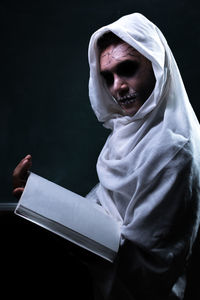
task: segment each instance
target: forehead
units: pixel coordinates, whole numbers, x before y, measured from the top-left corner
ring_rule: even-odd
[[[102,70],[108,66],[111,66],[112,64],[116,64],[125,60],[140,60],[144,58],[144,56],[138,52],[138,51],[128,44],[122,41],[122,42],[116,45],[117,44],[112,44],[102,51],[100,55],[100,69]]]

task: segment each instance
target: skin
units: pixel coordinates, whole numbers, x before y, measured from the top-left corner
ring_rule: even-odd
[[[155,86],[156,79],[155,78],[151,62],[145,57],[132,47],[128,44],[122,41],[122,42],[116,45],[111,45],[104,50],[100,55],[100,72],[107,86],[110,93],[120,106],[125,114],[132,116],[136,113],[151,94]],[[123,101],[129,99],[130,103]]]
[[[29,154],[25,156],[16,167],[13,172],[13,195],[18,199],[20,198],[24,190],[24,188],[26,184],[29,173],[29,170],[32,164],[32,158],[30,154]]]
[[[124,113],[131,116],[135,114],[151,94],[154,88],[156,80],[153,71],[151,62],[128,44],[122,41],[122,42],[116,45],[111,45],[102,52],[100,56],[100,71],[110,92],[122,109]],[[18,199],[20,198],[24,190],[32,163],[32,158],[30,154],[27,154],[14,169],[13,176],[13,195]],[[130,103],[124,102],[125,99],[129,99]]]

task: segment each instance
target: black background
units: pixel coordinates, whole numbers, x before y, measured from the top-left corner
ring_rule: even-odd
[[[99,1],[95,0],[77,1],[14,1],[0,0],[1,39],[0,56],[1,61],[0,74],[0,115],[0,149],[1,153],[0,192],[0,202],[12,202],[16,201],[11,194],[11,175],[14,168],[21,159],[27,154],[32,154],[33,160],[32,171],[84,196],[98,181],[96,174],[96,160],[109,132],[98,122],[90,106],[88,95],[88,84],[89,72],[87,52],[89,40],[92,33],[100,27],[114,21],[123,15],[139,11],[156,24],[163,32],[173,52],[181,73],[191,102],[199,118],[199,77],[200,27],[198,1],[185,1],[177,0],[169,1],[147,0]]]
[[[77,193],[84,195],[97,183],[96,160],[109,132],[99,124],[90,106],[88,95],[88,84],[89,72],[87,56],[87,49],[91,34],[100,27],[114,21],[125,14],[136,12],[142,13],[159,27],[164,34],[176,59],[192,105],[199,119],[200,117],[199,90],[200,12],[198,1],[164,0],[127,0],[119,1],[115,0],[57,1],[0,1],[1,42],[0,51],[0,151],[0,203],[16,202],[12,195],[11,174],[17,163],[27,154],[32,154],[33,160],[32,171]],[[0,211],[1,248],[1,293],[6,292],[5,300],[14,295],[24,299],[43,297],[47,298],[52,296],[58,299],[79,299],[80,292],[83,298],[92,299],[92,288],[91,279],[85,267],[74,257],[69,254],[71,247],[66,241],[16,216],[11,212]],[[199,268],[199,248],[194,249],[194,261],[189,274],[188,300],[197,300],[198,282],[199,275],[194,271]]]

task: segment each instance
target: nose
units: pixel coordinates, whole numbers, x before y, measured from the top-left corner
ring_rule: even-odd
[[[129,88],[127,82],[121,77],[115,74],[114,76],[113,89],[114,96],[123,96],[128,92]]]

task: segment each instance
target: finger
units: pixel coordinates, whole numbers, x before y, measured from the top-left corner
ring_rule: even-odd
[[[26,157],[21,160],[21,161],[17,166],[14,171],[15,174],[18,175],[22,175],[23,177],[23,173],[26,173],[27,169],[31,167],[32,163],[32,160],[31,155],[27,155]]]
[[[13,196],[15,196],[18,200],[20,198],[24,190],[24,188],[18,187],[20,188],[15,188],[13,191]]]
[[[32,158],[30,154],[27,155],[27,156],[23,158],[19,164],[19,166],[25,167],[26,166],[30,167],[32,164]],[[27,164],[28,162],[28,166]]]
[[[13,174],[13,184],[14,188],[22,186],[24,186],[25,183],[27,179],[29,174],[28,171],[32,165],[32,160],[30,155],[29,154],[27,158],[27,156],[23,159],[21,161],[17,166],[14,171]]]
[[[21,173],[22,176],[27,173],[27,170],[30,169],[31,165],[32,167],[32,160],[26,159],[25,158],[21,164],[20,168],[19,169]]]
[[[32,157],[29,153],[28,156],[27,154],[23,160],[25,159],[32,160]]]
[[[31,165],[29,161],[27,160],[22,161],[24,162],[19,163],[17,167],[15,169],[13,173],[13,179],[14,187],[16,187],[20,186],[20,182],[25,180],[27,179],[28,171]]]

